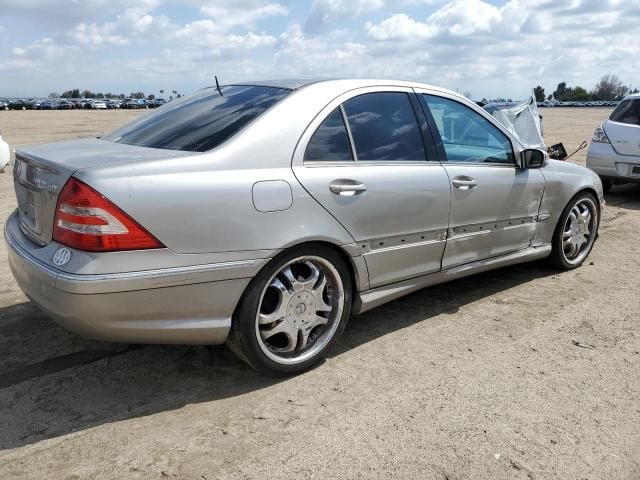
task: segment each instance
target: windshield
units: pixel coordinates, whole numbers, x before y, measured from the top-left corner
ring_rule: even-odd
[[[167,103],[150,114],[101,138],[104,140],[126,144],[153,148],[202,152],[215,148],[231,137],[247,124],[290,93],[288,89],[259,86],[222,86],[222,94],[215,88],[207,88],[187,97]]]

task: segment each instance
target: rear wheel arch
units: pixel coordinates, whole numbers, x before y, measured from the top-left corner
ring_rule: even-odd
[[[344,262],[349,271],[351,285],[354,292],[358,292],[362,290],[359,286],[358,278],[365,274],[367,280],[368,278],[368,272],[360,272],[354,261],[352,256],[342,247],[336,243],[325,240],[309,240],[288,246],[277,255],[280,255],[294,248],[320,246],[328,248],[336,252]]]

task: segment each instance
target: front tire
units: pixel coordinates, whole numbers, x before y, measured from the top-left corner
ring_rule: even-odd
[[[556,227],[552,241],[552,251],[549,258],[552,265],[563,270],[569,270],[577,268],[582,265],[590,253],[597,237],[600,215],[597,201],[593,194],[586,192],[581,192],[572,198],[563,212]]]
[[[227,344],[239,357],[259,372],[273,376],[288,376],[305,371],[322,361],[341,336],[350,314],[352,296],[351,275],[340,255],[328,246],[310,244],[293,248],[275,257],[250,283],[233,315],[232,324]]]

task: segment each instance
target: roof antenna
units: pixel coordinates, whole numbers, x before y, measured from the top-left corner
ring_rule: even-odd
[[[218,78],[219,77],[215,76],[216,86],[216,88],[220,95],[223,96],[222,90],[218,80]]]

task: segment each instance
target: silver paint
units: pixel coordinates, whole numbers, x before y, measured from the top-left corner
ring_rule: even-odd
[[[274,256],[290,247],[309,242],[323,242],[344,254],[355,280],[356,313],[428,285],[485,270],[546,256],[562,211],[575,194],[583,190],[593,191],[601,207],[604,203],[601,183],[596,174],[570,163],[547,160],[541,169],[523,169],[522,146],[488,113],[454,92],[414,82],[345,79],[326,81],[284,81],[277,85],[294,89],[291,94],[216,149],[203,153],[163,150],[132,146],[95,139],[76,140],[17,149],[14,183],[20,209],[5,222],[11,269],[23,290],[63,325],[89,336],[122,341],[177,343],[220,343],[225,340],[236,305],[250,281]],[[419,92],[454,99],[483,116],[511,140],[516,159],[516,165],[462,164],[431,162],[375,162],[304,163],[304,151],[315,130],[331,111],[354,95],[380,91]],[[71,175],[97,189],[167,246],[156,250],[95,253],[72,250],[69,262],[58,267],[51,260],[61,245],[52,240],[53,219],[59,191]]]

